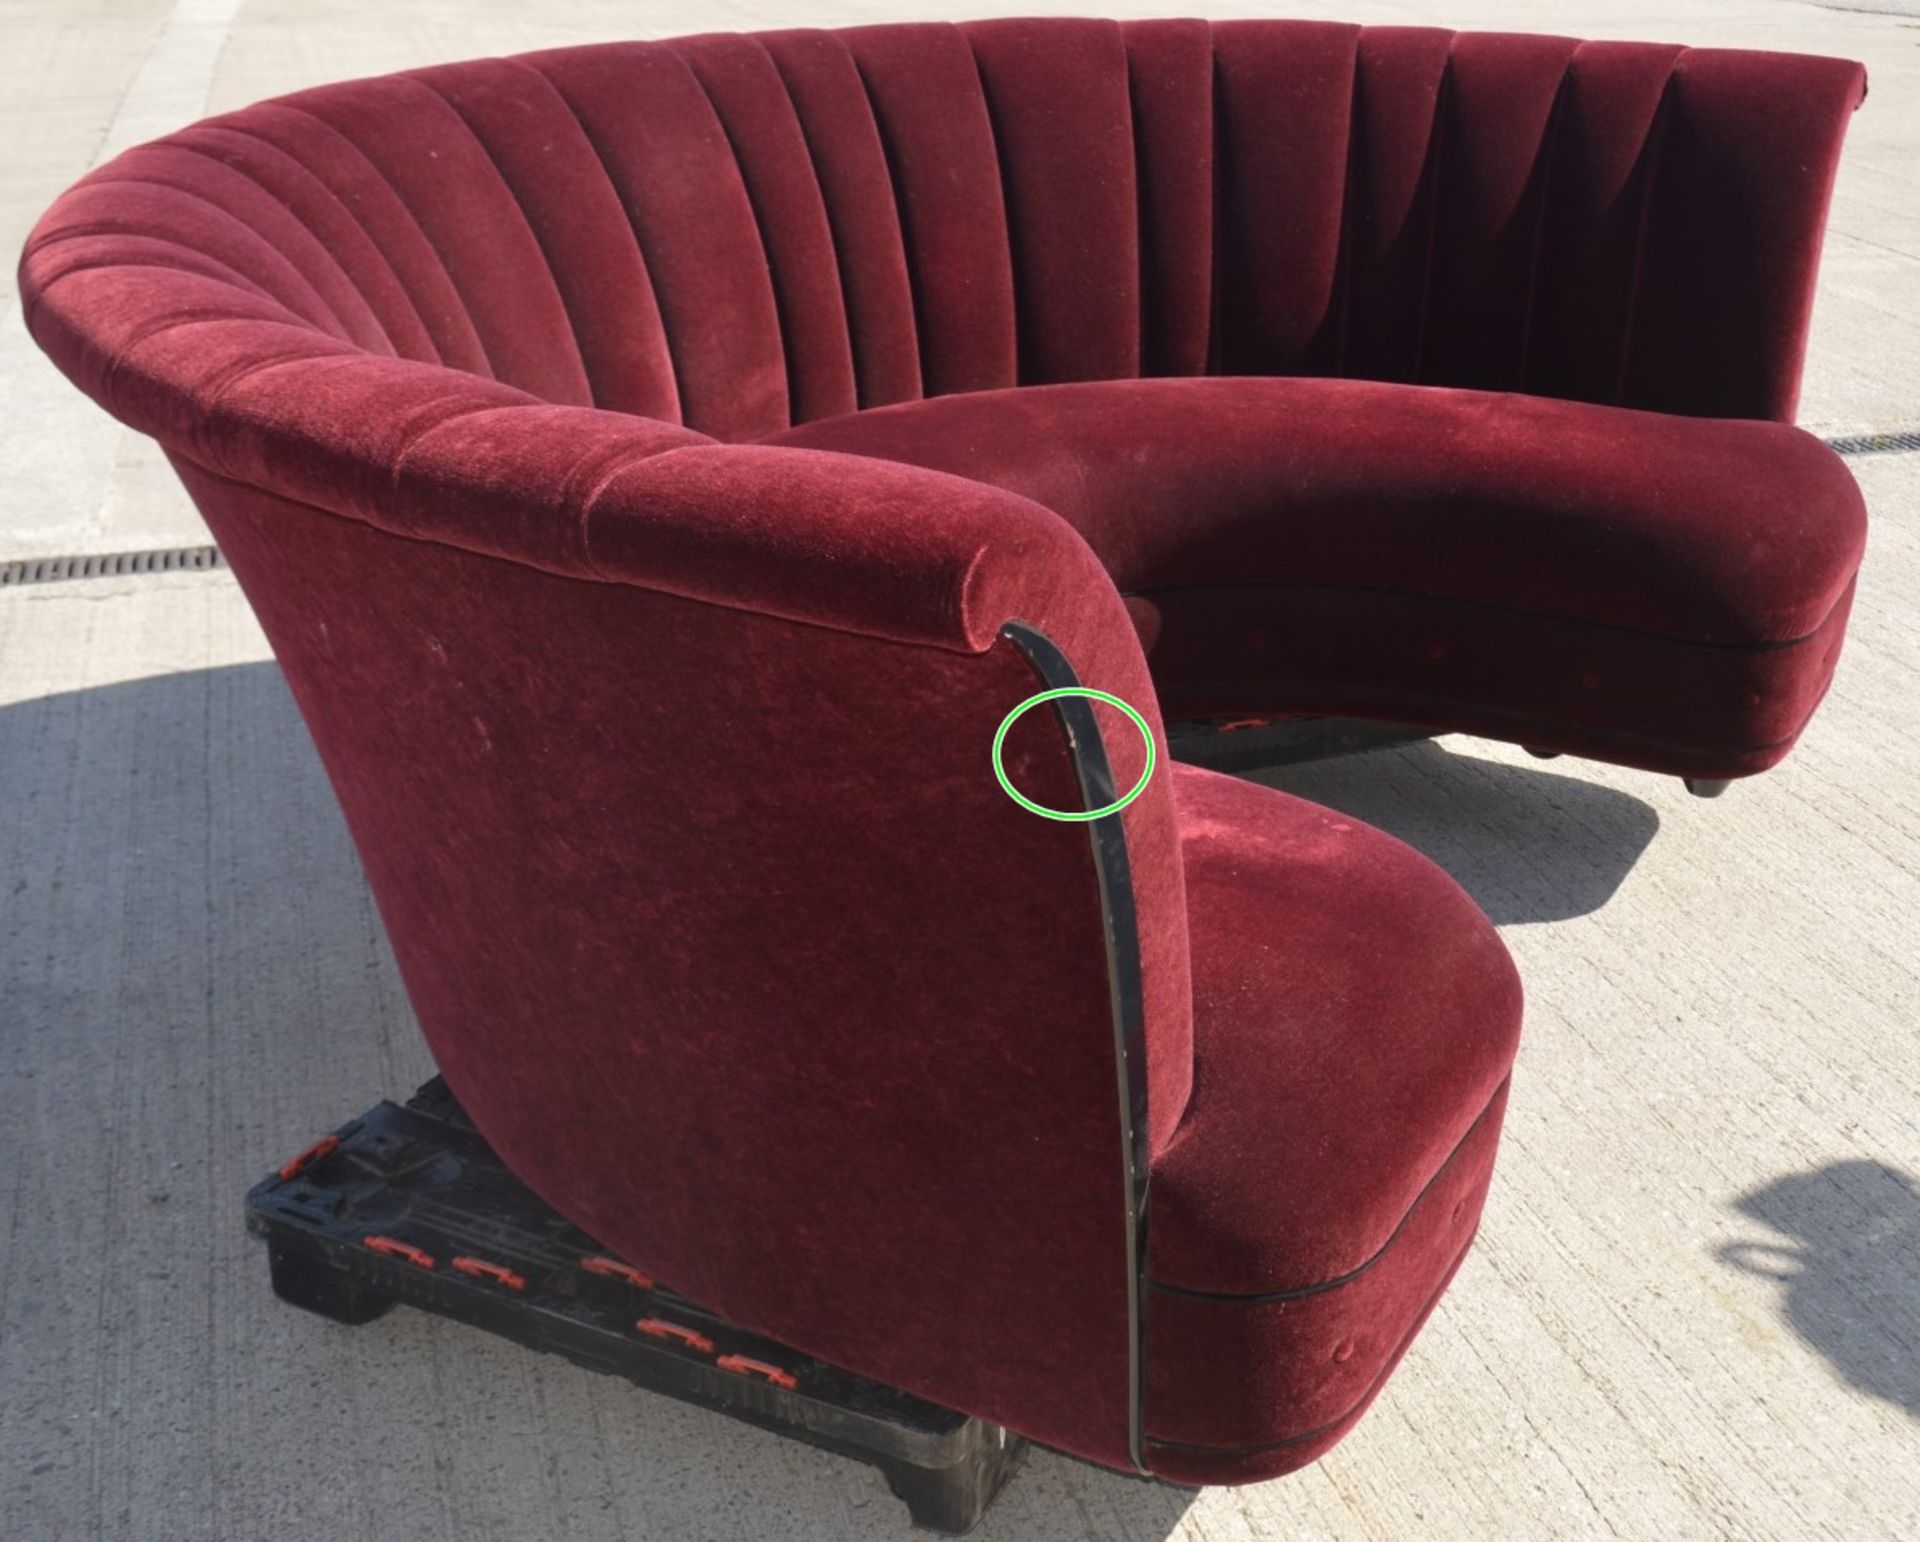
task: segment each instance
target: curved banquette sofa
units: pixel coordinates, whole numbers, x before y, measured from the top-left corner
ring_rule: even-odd
[[[680,1291],[801,1350],[1108,1465],[1194,1483],[1254,1481],[1312,1461],[1360,1417],[1461,1261],[1486,1194],[1520,1023],[1517,977],[1489,923],[1445,875],[1396,841],[1319,806],[1164,759],[1163,718],[1244,712],[1335,713],[1480,733],[1708,781],[1769,767],[1799,734],[1832,673],[1863,542],[1861,500],[1840,461],[1791,422],[1825,206],[1861,69],[1830,59],[1322,23],[1043,20],[795,32],[578,48],[327,86],[215,118],[119,156],[61,198],[30,239],[22,288],[32,334],[84,391],[163,444],[263,622],[339,794],[426,1036],[451,1088],[517,1174],[575,1223]],[[1161,761],[1125,810],[1078,823],[1035,816],[997,786],[989,745],[1012,708],[1060,686],[1110,692],[1144,714]],[[1121,715],[1068,696],[1008,731],[1005,771],[1039,805],[1092,813],[1141,779],[1148,747]]]

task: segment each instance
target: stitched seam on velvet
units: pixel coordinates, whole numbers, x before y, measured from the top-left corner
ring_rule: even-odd
[[[309,178],[326,198],[330,198],[361,233],[368,246],[392,280],[394,289],[410,311],[433,356],[427,363],[443,363],[439,348],[417,300],[405,282],[387,250],[345,197],[310,165],[257,130],[249,129],[230,119],[209,121],[194,126],[227,132],[252,141],[288,161]]]
[[[594,468],[588,485],[577,494],[571,489],[587,471],[587,463],[577,461],[560,479],[549,479],[553,491],[543,507],[551,514],[570,505],[578,505],[572,519],[573,557],[592,577],[605,582],[627,582],[617,578],[608,578],[592,559],[588,539],[591,516],[598,501],[613,480],[627,470],[666,451],[628,445],[615,445],[602,452],[606,462]],[[490,404],[458,412],[420,429],[392,458],[389,486],[397,500],[401,494],[406,462],[414,455],[426,438],[457,422],[494,412],[510,412],[543,403]],[[414,534],[412,528],[397,524],[383,527]],[[565,410],[582,410],[562,404],[543,404]],[[390,520],[394,515],[383,507],[377,511]],[[635,417],[636,425],[657,420]],[[422,539],[441,541],[441,537],[426,534]],[[671,448],[705,448],[704,444]]]
[[[227,159],[198,144],[176,139],[165,141],[170,146],[201,157],[239,175],[281,206],[313,241],[315,246],[331,263],[333,272],[357,297],[392,357],[400,357],[392,335],[361,284],[286,196],[247,167]],[[284,160],[316,187],[323,198],[332,202],[365,237],[365,228],[330,188],[320,181],[303,163],[250,134],[246,137]],[[384,255],[369,239],[370,249],[404,297],[405,291]],[[216,121],[194,125],[197,129],[227,130],[229,125]]]
[[[1133,220],[1132,244],[1130,252],[1136,299],[1133,321],[1131,378],[1144,376],[1147,350],[1146,315],[1146,273],[1140,138],[1135,97],[1133,63],[1124,26],[1116,20],[1113,24],[1114,40],[1121,59],[1126,103],[1128,168],[1131,190],[1130,206]]]
[[[1390,1252],[1434,1188],[1449,1171],[1490,1115],[1494,1106],[1510,1084],[1510,1073],[1499,1083],[1459,1140],[1414,1196],[1388,1236],[1368,1258],[1343,1273],[1309,1285],[1261,1291],[1231,1291],[1179,1286],[1148,1278],[1150,1289],[1173,1297],[1244,1304],[1280,1303],[1306,1298],[1346,1286],[1369,1272]]]
[[[1678,754],[1724,756],[1762,752],[1792,744],[1805,729],[1820,704],[1817,700],[1786,737],[1769,742],[1703,750],[1697,745],[1633,734],[1622,730],[1581,727],[1578,717],[1549,718],[1491,707],[1460,697],[1439,697],[1394,689],[1344,685],[1334,688],[1344,700],[1366,699],[1405,705],[1411,703],[1446,715],[1446,709],[1515,728],[1516,732],[1526,732],[1526,726],[1555,728],[1571,724],[1596,741]],[[1279,687],[1270,682],[1207,682],[1184,686],[1183,690],[1271,691]],[[1805,644],[1821,641],[1819,633],[1802,640]],[[1298,682],[1291,683],[1294,690],[1302,688]]]
[[[1255,1454],[1305,1443],[1324,1436],[1351,1420],[1378,1392],[1397,1367],[1406,1349],[1421,1330],[1435,1305],[1448,1288],[1478,1235],[1478,1222],[1449,1262],[1441,1283],[1421,1304],[1408,1330],[1396,1343],[1384,1366],[1357,1398],[1338,1415],[1313,1429],[1274,1441],[1243,1445],[1215,1445],[1166,1439],[1147,1434],[1148,1443],[1170,1449],[1204,1452]]]
[[[1354,186],[1360,173],[1359,132],[1361,109],[1360,33],[1356,33],[1348,83],[1347,130],[1333,282],[1338,311],[1335,327],[1334,356],[1330,373],[1337,378],[1346,378],[1352,310],[1352,265]]]
[[[1155,312],[1147,252],[1159,243],[1149,239],[1161,229],[1161,223],[1148,215],[1147,183],[1141,172],[1156,160],[1145,148],[1150,139],[1139,110],[1139,75],[1133,43],[1137,22],[1119,23],[1127,65],[1128,109],[1133,148],[1135,199],[1136,265],[1139,312],[1137,323],[1138,378],[1166,378],[1175,374],[1173,360],[1178,357],[1180,339],[1164,325],[1152,322]],[[1194,283],[1206,283],[1206,299],[1198,309],[1207,333],[1201,339],[1201,372],[1209,368],[1215,290],[1213,283],[1216,155],[1211,132],[1206,146],[1208,247]],[[1208,30],[1207,80],[1209,124],[1215,111],[1212,81],[1215,68],[1210,23],[1201,22]]]
[[[1142,176],[1142,167],[1145,162],[1141,147],[1142,127],[1138,106],[1138,83],[1134,57],[1126,29],[1121,23],[1121,45],[1126,65],[1126,93],[1131,154],[1136,248],[1134,258],[1136,280],[1135,353],[1137,378],[1148,378],[1159,361],[1151,356],[1159,351],[1148,321],[1152,312],[1149,288],[1147,253],[1153,223],[1148,217],[1145,181]]]
[[[281,264],[306,292],[308,297],[338,329],[333,335],[351,343],[351,335],[340,315],[292,260],[255,227],[222,205],[192,189],[149,177],[98,177],[88,179],[87,186],[142,186],[159,188],[213,210]],[[317,330],[328,330],[325,322],[298,309],[291,300],[268,290],[270,296]],[[137,234],[123,229],[123,234]]]
[[[976,575],[983,569],[988,555],[986,548],[982,547],[976,549],[956,576],[947,599],[947,610],[957,617],[962,634],[976,652],[985,652],[993,646],[998,636],[989,637],[985,643],[977,642],[969,598]]]
[[[580,557],[588,572],[601,581],[632,584],[632,580],[609,574],[599,563],[592,550],[593,517],[600,501],[614,480],[636,465],[680,449],[712,447],[708,445],[681,445],[650,453],[644,451],[608,465],[592,482],[578,502],[575,538]]]
[[[48,277],[37,279],[32,304],[37,305],[41,294],[72,274],[116,268],[148,268],[200,277],[217,284],[231,281],[234,286],[271,305],[286,309],[285,303],[229,264],[172,238],[114,228],[90,228],[63,233],[40,243],[26,256],[30,259],[69,239],[115,238],[148,241],[174,248],[221,271],[213,274],[198,268],[168,262],[111,255],[75,263]],[[289,310],[297,324],[318,332],[307,319]]]
[[[1626,405],[1633,357],[1633,339],[1645,274],[1645,250],[1675,97],[1678,66],[1691,50],[1683,49],[1671,60],[1641,151],[1644,167],[1644,180],[1629,271],[1627,297],[1620,330],[1620,350],[1613,400],[1615,405]]]
[[[138,186],[159,188],[210,209],[234,226],[246,239],[265,250],[269,257],[278,261],[339,330],[336,336],[349,330],[335,308],[291,258],[267,238],[263,232],[237,214],[194,189],[153,177],[97,176],[87,178],[84,186]],[[262,280],[246,279],[249,285],[301,317],[304,322],[317,330],[327,330],[326,323],[297,309],[291,300],[266,288]],[[147,239],[172,239],[149,232],[136,232],[120,226],[97,231],[102,235],[141,235]],[[207,253],[208,258],[240,276],[239,271]],[[180,242],[173,242],[184,250],[199,251]],[[165,148],[184,148],[166,142]],[[340,339],[352,343],[350,334]],[[301,226],[310,237],[312,232]]]
[[[1551,199],[1555,184],[1553,174],[1566,109],[1565,98],[1575,62],[1585,43],[1576,46],[1567,56],[1548,111],[1537,161],[1541,179],[1529,260],[1528,282],[1515,378],[1518,390],[1525,392],[1528,388],[1534,325],[1537,312],[1542,265],[1550,219]]]
[[[586,387],[587,405],[598,406],[594,382],[588,370],[585,354],[580,345],[580,326],[558,280],[552,254],[529,215],[520,193],[477,128],[452,98],[433,81],[415,73],[405,77],[424,87],[451,112],[472,140],[507,194],[531,240],[545,263],[548,284],[562,313],[567,319],[570,339],[581,382]]]
[[[788,626],[806,626],[852,638],[864,638],[893,647],[916,647],[939,653],[959,653],[946,645],[879,636],[876,632],[859,632],[850,626],[834,626],[829,622],[756,609],[721,599],[713,599],[622,576],[607,577],[597,572],[571,572],[543,565],[525,557],[507,555],[449,540],[440,534],[421,536],[411,530],[378,524],[368,517],[312,501],[308,494],[265,488],[206,462],[181,447],[169,446],[166,451],[197,469],[208,478],[240,492],[258,492],[323,518],[332,518],[363,526],[393,540],[448,547],[484,561],[528,570],[582,584],[608,584],[678,599],[690,605],[706,605],[711,609],[782,622]],[[711,446],[680,446],[680,449],[707,449]],[[526,405],[554,405],[530,400]],[[679,451],[661,451],[669,456]]]
[[[331,264],[333,275],[359,298],[366,316],[391,349],[391,339],[361,290],[322,242],[318,235],[278,193],[247,171],[195,145],[174,139],[156,142],[157,146],[194,155],[239,177],[280,207],[311,243],[314,251]],[[300,264],[239,215],[188,188],[154,179],[101,178],[88,180],[86,186],[140,180],[184,194],[219,210],[276,254],[310,290],[316,300],[333,319],[344,339],[359,346],[340,311]]]
[[[806,115],[802,110],[791,79],[778,56],[761,41],[760,46],[780,81],[800,132],[826,221],[835,267],[835,279],[841,295],[843,316],[847,327],[847,345],[854,372],[856,412],[872,406],[871,389],[862,359],[862,349],[856,336],[856,309],[849,277],[847,238],[835,213],[834,202],[828,198],[821,170],[821,157]],[[915,371],[918,376],[917,339],[915,345]]]
[[[453,115],[453,120],[467,131],[467,135],[478,148],[483,161],[493,170],[493,175],[520,217],[520,225],[526,229],[534,241],[534,249],[547,264],[547,284],[553,288],[553,296],[561,308],[561,312],[572,331],[572,317],[566,308],[566,303],[557,285],[553,283],[553,261],[540,243],[540,236],[526,216],[526,207],[520,203],[520,198],[510,182],[502,176],[497,162],[493,157],[493,153],[472,129],[464,115],[445,97],[445,92],[425,81],[421,81],[417,75],[401,75],[387,79],[400,79],[425,86],[431,96]],[[440,257],[440,266],[444,272],[447,283],[459,297],[474,331],[474,336],[480,343],[480,352],[488,363],[488,372],[499,381],[499,365],[493,364],[493,349],[489,348],[485,330],[480,325],[480,312],[475,309],[461,285],[461,280],[438,246],[434,246],[434,241],[424,226],[420,224],[420,234],[426,237],[426,242],[436,257]],[[580,339],[577,332],[572,332],[572,344],[574,344],[574,359],[580,368],[580,379],[588,388],[588,398],[590,402],[593,395],[593,382],[589,380],[585,362],[580,355]],[[374,165],[374,173],[394,190],[394,196],[399,199],[399,189],[373,161],[369,155],[369,165]],[[555,405],[572,405],[572,403],[555,403]],[[346,138],[346,134],[342,134],[342,138]],[[405,204],[405,200],[401,200],[401,204]]]
[[[1207,270],[1208,278],[1207,329],[1201,372],[1211,377],[1219,373],[1219,353],[1225,295],[1223,278],[1224,244],[1222,237],[1227,136],[1223,133],[1224,95],[1220,80],[1221,69],[1216,27],[1209,21],[1209,60],[1207,118],[1209,134],[1208,192],[1209,201]]]
[[[1005,162],[1001,147],[1001,131],[972,36],[963,26],[952,28],[958,33],[967,51],[988,129],[1003,225],[1007,238],[1005,254],[1009,297],[1013,316],[1013,340],[1012,378],[1016,387],[1027,383],[1023,373],[1023,318],[1031,307],[1023,302],[1020,280],[1023,265],[1018,259],[1019,251],[1012,210],[1008,198]]]
[[[834,623],[706,597],[623,574],[611,574],[601,566],[591,549],[591,517],[608,484],[628,467],[614,467],[582,504],[580,541],[583,558],[592,576],[601,581],[636,587],[750,615],[764,616],[846,635],[866,637],[889,645],[932,649],[945,653],[961,652],[984,653],[993,646],[994,639],[977,646],[966,612],[965,598],[975,572],[987,555],[986,549],[977,547],[957,574],[946,601],[946,616],[956,621],[966,646],[956,647],[936,642],[919,642]],[[710,450],[719,446],[717,440],[706,444],[678,445],[651,455],[638,456],[637,460],[664,460],[685,452]]]
[[[1136,303],[1134,309],[1132,349],[1133,365],[1131,376],[1138,379],[1146,374],[1147,336],[1145,321],[1147,312],[1146,247],[1141,170],[1140,137],[1132,56],[1123,24],[1115,22],[1114,27],[1123,67],[1127,116],[1127,135],[1132,214],[1134,223],[1131,256],[1135,286]]]
[[[314,246],[332,265],[332,272],[360,301],[363,309],[391,356],[398,357],[398,351],[391,334],[362,287],[316,231],[285,196],[246,167],[224,158],[200,145],[177,139],[163,141],[170,147],[198,156],[243,178],[279,205],[313,242]],[[323,195],[339,206],[339,200],[302,165],[282,152],[282,157],[317,186]],[[225,126],[215,123],[195,127],[221,128]],[[375,248],[375,254],[385,266],[385,257]]]
[[[441,272],[454,299],[460,306],[475,344],[485,360],[485,346],[463,298],[445,270],[444,262],[412,211],[384,175],[359,146],[315,114],[283,101],[272,104],[306,118],[334,137],[365,165],[375,181],[384,187],[431,257],[440,262]],[[396,284],[412,308],[435,355],[431,362],[447,367],[444,353],[434,335],[419,297],[414,294],[376,231],[355,215],[355,219],[395,276]],[[256,130],[232,122],[220,126],[256,140],[291,157],[277,142]],[[299,162],[352,213],[352,202],[331,184],[320,171]]]
[[[684,427],[684,413],[671,335],[659,302],[658,293],[632,213],[606,162],[605,155],[587,128],[581,114],[552,77],[525,57],[516,56],[503,61],[525,70],[542,84],[571,119],[602,173],[616,205],[620,208],[639,268],[646,284],[644,303],[658,327],[668,366],[667,387],[671,396],[670,415],[657,420]]]
[[[434,357],[427,362],[453,369],[453,365],[448,365],[439,342],[434,337],[434,330],[426,320],[426,311],[420,307],[420,299],[402,276],[391,254],[381,242],[377,232],[353,210],[353,202],[331,182],[327,181],[322,173],[267,136],[259,131],[229,121],[220,125],[230,133],[242,134],[291,159],[332,195],[340,207],[344,207],[355,224],[359,226],[374,250],[394,277],[394,283],[410,305],[430,348],[434,349]],[[330,134],[347,147],[350,155],[358,158],[372,175],[372,179],[385,188],[399,211],[420,239],[420,243],[435,260],[440,262],[440,252],[426,237],[426,230],[420,228],[420,222],[394,186],[360,147],[317,114],[284,102],[275,102],[274,106],[285,108],[318,125],[322,132]],[[461,307],[461,313],[467,317],[467,330],[472,333],[474,344],[480,351],[480,357],[486,357],[486,343],[467,308],[467,302],[453,282],[453,278],[445,272],[445,262],[441,261],[442,275],[447,281],[447,288]],[[493,364],[488,362],[488,371],[492,371]],[[460,371],[464,374],[469,374],[473,371]]]
[[[860,60],[849,47],[848,58],[862,89],[869,115],[873,120],[895,207],[895,224],[900,232],[902,265],[907,284],[913,330],[913,349],[919,396],[924,400],[927,395],[927,371],[923,337],[924,331],[923,300],[913,261],[914,240],[905,199],[902,195],[901,174],[897,149],[879,111],[870,79]]]
[[[295,351],[291,350],[265,358],[250,359],[234,368],[221,379],[197,414],[203,423],[209,423],[218,415],[230,394],[248,379],[273,369],[293,364],[365,356],[356,351],[325,352],[317,353],[307,347]],[[207,323],[185,323],[191,325]]]
[[[205,461],[180,446],[166,446],[168,454],[191,465],[208,478],[236,491],[261,493],[319,517],[361,525],[389,538],[456,550],[478,559],[580,582],[604,582],[668,595],[695,603],[751,614],[767,614],[644,584],[622,577],[607,579],[598,574],[554,569],[524,556],[507,555],[463,544],[438,533],[423,535],[401,527],[380,524],[347,508],[318,503],[307,493],[261,486]],[[523,405],[549,405],[532,400]]]
[[[376,503],[372,512],[379,516],[382,528],[399,530],[409,534],[417,533],[413,526],[400,522],[407,501],[402,494],[407,463],[427,437],[454,424],[489,413],[509,411],[534,403],[490,403],[482,406],[459,410],[416,429],[388,454],[385,487],[392,500],[382,499]],[[568,404],[546,403],[564,409]],[[566,478],[561,478],[558,485],[564,487]]]
[[[252,316],[204,303],[148,318],[123,344],[119,352],[108,361],[109,379],[131,352],[152,338],[166,331],[186,326],[218,323],[249,322],[270,326],[286,326],[338,344],[339,340],[329,338],[292,312],[286,312],[284,321],[272,318]],[[59,274],[33,300],[27,315],[29,325],[35,318],[52,284],[69,275]],[[89,348],[96,348],[96,340],[91,334],[80,333]],[[149,266],[142,264],[111,264],[107,266]],[[97,270],[90,268],[71,269],[75,273]],[[339,344],[344,351],[351,345]]]
[[[574,119],[584,139],[592,150],[623,213],[642,269],[646,275],[668,362],[673,416],[668,420],[677,426],[685,426],[685,404],[675,339],[668,317],[668,307],[661,302],[659,287],[653,276],[633,207],[628,201],[607,160],[607,153],[589,128],[585,118],[559,81],[531,59],[517,60],[541,76]]]
[[[969,651],[938,643],[915,641],[707,597],[622,575],[608,577],[597,571],[583,572],[556,570],[524,556],[508,555],[461,544],[440,534],[424,535],[378,524],[358,514],[313,502],[309,495],[263,487],[222,470],[177,447],[169,447],[169,452],[197,468],[202,474],[235,490],[258,492],[319,516],[361,525],[389,538],[459,550],[479,559],[578,582],[606,583],[666,596],[688,603],[847,636],[856,636],[885,646],[927,650],[947,654]],[[709,445],[679,446],[662,454],[675,454],[682,450],[713,448]],[[531,400],[527,405],[553,405]]]
[[[1747,643],[1688,638],[1623,624],[1524,609],[1495,602],[1465,599],[1406,588],[1303,580],[1299,581],[1227,582],[1172,585],[1122,591],[1124,598],[1153,599],[1176,594],[1245,591],[1282,591],[1311,590],[1332,593],[1356,593],[1418,600],[1426,603],[1580,627],[1690,647],[1738,652],[1766,652],[1796,647],[1817,637],[1845,593],[1846,584],[1809,630],[1791,637]]]
[[[1460,34],[1452,31],[1449,35],[1448,51],[1435,92],[1434,109],[1427,145],[1432,167],[1431,184],[1427,194],[1427,244],[1424,258],[1410,381],[1417,384],[1424,381],[1434,276],[1443,206],[1442,185],[1446,163],[1446,143],[1445,128],[1452,104],[1454,67],[1454,53]]]
[[[306,118],[335,135],[362,159],[378,182],[386,188],[397,206],[403,210],[427,249],[438,263],[442,277],[464,313],[487,371],[487,378],[498,380],[498,372],[473,308],[442,252],[389,177],[360,144],[342,130],[312,110],[283,101],[278,104]]]
[[[374,357],[358,349],[329,354],[299,353],[282,355],[271,359],[252,361],[220,384],[200,414],[202,420],[209,423],[216,419],[230,395],[248,380],[272,370],[298,364],[331,360],[354,360]],[[519,405],[535,405],[531,400],[520,404],[496,404],[455,414],[419,431],[403,445],[394,458],[389,477],[390,488],[398,492],[398,465],[425,434],[458,418]],[[411,533],[405,525],[394,523],[394,512],[377,501],[366,513],[380,517],[379,528]],[[276,437],[297,442],[305,436],[288,434],[283,429]],[[366,514],[348,515],[370,523]],[[256,423],[255,427],[264,428],[272,435],[273,427]],[[444,366],[421,366],[425,368],[448,368]]]
[[[230,324],[236,321],[253,322],[262,325],[286,325],[333,344],[341,350],[340,355],[320,353],[320,357],[347,356],[357,350],[312,328],[304,319],[287,312],[289,320],[283,323],[263,318],[239,316],[227,311],[208,308],[198,308],[151,319],[124,342],[119,352],[109,359],[102,380],[102,394],[111,397],[117,394],[120,379],[127,370],[131,355],[146,342],[164,333],[198,325]],[[178,397],[184,395],[177,382],[167,379],[162,382],[170,394]],[[219,399],[218,395],[202,412],[203,419],[218,408]],[[228,382],[221,390],[230,389],[233,382]]]
[[[1341,376],[1344,366],[1346,320],[1343,278],[1349,240],[1348,218],[1354,166],[1353,156],[1359,49],[1361,28],[1351,28],[1353,52],[1348,76],[1347,135],[1343,145],[1343,176],[1327,302],[1317,325],[1300,346],[1290,349],[1283,364],[1270,333],[1259,340],[1261,361],[1253,373],[1264,375],[1301,376],[1301,365],[1312,361],[1316,346],[1331,324],[1338,330],[1338,355],[1330,370],[1309,370],[1309,374]],[[1224,362],[1214,351],[1223,305],[1222,269],[1227,259],[1220,235],[1224,169],[1232,158],[1227,146],[1238,139],[1222,131],[1224,93],[1220,87],[1217,45],[1214,58],[1212,120],[1214,131],[1213,176],[1213,285],[1207,374],[1222,374]],[[1236,265],[1235,272],[1249,275],[1238,291],[1245,302],[1257,283],[1251,276],[1256,264],[1250,260]],[[1225,373],[1249,373],[1239,363]],[[1344,311],[1337,323],[1333,318],[1337,303]]]
[[[695,83],[727,146],[750,214],[765,270],[780,343],[784,400],[780,416],[784,426],[776,432],[795,426],[794,404],[798,397],[796,374],[801,353],[793,346],[790,308],[783,294],[768,236],[768,226],[740,151],[740,144],[697,64],[674,49],[674,53]]]

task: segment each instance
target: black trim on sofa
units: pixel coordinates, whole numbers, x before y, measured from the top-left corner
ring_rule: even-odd
[[[1128,1367],[1128,1446],[1130,1463],[1143,1475],[1151,1475],[1145,1460],[1144,1380],[1146,1363],[1147,1225],[1150,1160],[1143,977],[1137,912],[1122,814],[1116,813],[1086,822],[1100,897],[1110,988],[1120,1126],[1127,1257]],[[1064,697],[1051,703],[1070,750],[1087,808],[1103,808],[1120,797],[1091,700]],[[1024,655],[1048,690],[1083,685],[1071,663],[1048,636],[1025,622],[1008,621],[1000,633]]]

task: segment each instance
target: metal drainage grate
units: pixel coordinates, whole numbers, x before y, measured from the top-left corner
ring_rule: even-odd
[[[1920,430],[1897,430],[1885,432],[1836,437],[1827,440],[1828,446],[1842,456],[1856,457],[1920,451]]]
[[[216,546],[203,546],[138,552],[22,559],[0,563],[0,587],[96,578],[222,569],[226,564]]]

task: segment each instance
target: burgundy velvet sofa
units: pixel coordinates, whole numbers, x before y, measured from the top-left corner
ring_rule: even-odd
[[[987,747],[1009,709],[1044,686],[1087,685],[1162,715],[1336,713],[1476,732],[1709,781],[1771,766],[1805,725],[1833,670],[1862,544],[1862,503],[1842,463],[1791,422],[1825,206],[1861,69],[1832,59],[1315,23],[1049,20],[732,36],[566,50],[329,86],[212,119],[120,156],[61,198],[29,242],[22,287],[32,334],[86,393],[163,444],[257,609],[338,791],[425,1033],[452,1088],[516,1172],[571,1220],[685,1293],[797,1348],[1103,1463],[1193,1483],[1255,1481],[1310,1462],[1352,1427],[1460,1264],[1485,1198],[1520,1023],[1517,979],[1497,935],[1448,877],[1388,836],[1275,791],[1165,762],[1126,810],[1080,825],[1034,817],[995,785]],[[1073,701],[1019,719],[1005,764],[1035,801],[1085,811],[1140,777],[1146,746],[1126,722]]]

